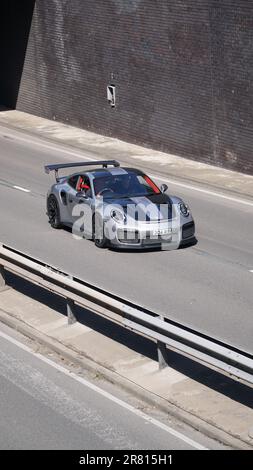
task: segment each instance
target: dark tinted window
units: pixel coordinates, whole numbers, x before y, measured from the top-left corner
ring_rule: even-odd
[[[77,182],[79,177],[79,175],[75,175],[71,177],[70,177],[68,181],[69,185],[73,188],[76,189]]]
[[[91,188],[90,181],[88,177],[89,176],[84,175],[80,175],[78,179],[78,180],[76,188],[77,191],[85,192],[86,195],[90,197],[91,197]]]
[[[102,196],[106,198],[116,198],[130,196],[130,197],[148,195],[156,194],[161,193],[159,189],[156,185],[148,176],[134,173],[129,173],[117,175],[113,175],[109,174],[105,176],[96,177],[94,181],[94,189],[96,196]]]

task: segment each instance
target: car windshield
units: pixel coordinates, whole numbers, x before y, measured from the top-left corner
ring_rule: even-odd
[[[113,198],[132,197],[150,195],[155,194],[159,194],[160,192],[159,188],[156,185],[147,175],[142,174],[138,174],[133,172],[124,174],[116,175],[109,174],[105,176],[99,176],[94,179],[94,189],[96,197]]]

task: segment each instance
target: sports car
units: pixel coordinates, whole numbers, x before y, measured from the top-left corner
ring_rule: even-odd
[[[93,239],[98,248],[112,247],[137,249],[155,247],[160,247],[164,249],[174,249],[183,244],[189,244],[195,241],[195,224],[188,205],[179,197],[167,194],[168,187],[163,183],[160,188],[150,177],[140,170],[134,168],[120,167],[119,161],[111,160],[45,165],[45,173],[55,172],[56,182],[52,185],[47,194],[47,213],[51,226],[56,229],[66,226],[72,227],[73,236]],[[59,176],[58,171],[79,166],[79,171],[66,176]]]

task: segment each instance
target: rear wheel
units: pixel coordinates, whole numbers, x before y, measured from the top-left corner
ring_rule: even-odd
[[[100,215],[97,214],[93,216],[93,238],[95,245],[99,248],[104,248],[108,246],[108,241],[106,237],[105,238],[104,228],[104,224],[102,219]]]
[[[47,201],[47,211],[49,219],[49,222],[52,228],[58,229],[61,228],[60,212],[58,203],[54,195],[50,195]]]

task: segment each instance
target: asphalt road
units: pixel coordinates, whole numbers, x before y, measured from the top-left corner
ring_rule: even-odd
[[[0,128],[0,240],[14,247],[98,286],[165,315],[170,318],[222,340],[251,353],[253,352],[252,341],[253,332],[252,315],[253,293],[253,261],[253,207],[248,205],[170,184],[169,191],[182,197],[190,204],[196,221],[198,244],[193,247],[173,251],[123,252],[108,250],[98,250],[90,240],[75,240],[67,230],[56,231],[50,228],[45,213],[45,194],[53,179],[44,173],[43,164],[48,163],[78,161],[80,157],[70,154],[60,145],[51,146],[18,132]],[[27,193],[13,186],[20,187],[31,191]]]
[[[33,346],[24,343],[28,340],[1,324],[0,339],[0,450],[19,449],[69,449],[110,450],[114,449],[133,450],[143,449],[152,450],[173,450],[220,449],[224,447],[181,424],[170,425],[166,423],[143,412],[114,394],[104,389],[98,381],[93,382],[72,371],[45,356],[33,351]]]

